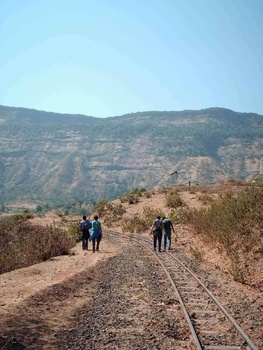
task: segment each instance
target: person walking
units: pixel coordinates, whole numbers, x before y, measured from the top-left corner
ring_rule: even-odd
[[[149,234],[153,234],[153,239],[154,251],[156,251],[157,245],[157,241],[158,243],[158,251],[161,252],[162,233],[162,230],[163,226],[162,221],[160,216],[157,216],[157,217],[154,221],[151,228],[151,233]]]
[[[94,216],[94,220],[92,222],[92,230],[90,238],[91,242],[92,240],[92,244],[93,254],[95,251],[95,247],[97,252],[98,250],[99,252],[99,247],[101,239],[102,239],[102,230],[100,221],[98,219],[98,215]]]
[[[84,250],[88,250],[88,242],[90,235],[89,230],[92,226],[90,220],[89,221],[85,215],[81,218],[83,219],[80,223],[80,229],[82,233],[82,249]]]
[[[175,232],[173,225],[170,219],[163,217],[163,221],[164,237],[164,251],[166,251],[167,243],[168,240],[168,250],[172,249],[171,248],[171,237],[172,231]]]

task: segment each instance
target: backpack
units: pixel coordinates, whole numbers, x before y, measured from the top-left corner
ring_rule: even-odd
[[[158,219],[154,220],[154,225],[155,229],[160,229],[162,226],[162,221]]]
[[[92,226],[91,222],[88,220],[84,220],[82,224],[82,229],[87,230],[91,228]]]

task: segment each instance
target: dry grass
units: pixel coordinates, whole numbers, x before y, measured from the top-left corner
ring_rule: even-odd
[[[255,270],[259,276],[261,271],[258,266],[262,260],[263,248],[263,187],[229,182],[220,186],[192,186],[191,188],[182,186],[166,187],[149,191],[136,189],[113,202],[103,200],[97,204],[96,211],[105,226],[109,228],[119,228],[122,232],[139,233],[147,233],[157,215],[169,217],[177,227],[184,227],[187,232],[196,232],[193,236],[195,240],[204,242],[204,246],[220,248],[226,255],[230,262],[228,269],[237,281],[250,284]],[[58,223],[53,222],[46,226],[31,223],[25,215],[9,216],[0,221],[0,245],[1,273],[42,261],[56,255],[67,254],[79,237],[78,223],[69,224],[63,215]],[[205,259],[206,253],[197,245],[190,251],[200,261]],[[183,235],[180,239],[184,241]]]
[[[147,230],[151,227],[154,220],[157,216],[161,216],[161,217],[165,216],[165,215],[163,211],[151,208],[151,207],[146,206],[143,208],[143,212],[140,216],[140,214],[136,214],[129,218],[124,219],[122,223],[124,232],[139,233],[145,232]]]
[[[231,260],[232,268],[232,273],[237,281],[244,282],[246,278],[246,272],[244,268],[247,258],[247,254],[256,249],[261,249],[262,243],[261,239],[263,231],[263,188],[255,188],[251,187],[236,194],[228,191],[220,195],[219,199],[211,203],[211,207],[194,211],[190,220],[195,229],[196,233],[201,235],[204,239],[210,242],[217,242],[223,246]]]
[[[239,183],[231,181],[224,185],[187,187],[179,186],[158,188],[151,197],[141,196],[137,204],[122,203],[125,209],[125,213],[118,216],[118,220],[107,220],[110,216],[108,211],[104,221],[108,227],[117,228],[124,232],[139,233],[147,233],[157,215],[169,217],[177,228],[179,242],[185,246],[187,240],[191,240],[190,247],[190,252],[200,261],[210,257],[209,252],[213,251],[222,257],[212,257],[224,270],[229,272],[237,281],[261,287],[260,277],[263,248],[262,244],[263,240],[263,188],[246,183]],[[184,229],[187,233],[187,239],[183,233]],[[168,197],[172,201],[167,201]]]
[[[26,267],[31,265],[48,259],[55,256],[69,254],[70,249],[75,243],[79,235],[77,225],[71,225],[65,230],[57,224],[53,224],[45,226],[30,223],[28,220],[33,215],[23,214],[4,217],[0,222],[0,273],[8,272],[19,268]]]

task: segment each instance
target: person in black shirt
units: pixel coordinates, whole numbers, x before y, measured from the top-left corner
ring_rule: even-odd
[[[156,251],[157,243],[158,240],[158,251],[161,252],[162,233],[163,224],[160,216],[157,216],[157,217],[154,221],[151,228],[151,233],[149,234],[153,234],[153,237],[154,251]]]
[[[162,220],[164,232],[164,251],[166,251],[167,243],[168,240],[168,250],[172,249],[171,248],[171,237],[172,231],[175,232],[173,225],[170,219],[163,217],[163,222]]]
[[[80,229],[82,233],[82,249],[84,250],[88,250],[88,241],[90,236],[89,231],[89,230],[92,226],[90,220],[87,219],[86,216],[83,216],[82,221],[80,223]]]

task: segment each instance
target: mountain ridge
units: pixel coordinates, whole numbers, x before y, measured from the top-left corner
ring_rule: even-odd
[[[253,113],[242,113],[223,108],[212,107],[200,110],[136,112],[114,117],[100,118],[76,114],[65,114],[41,111],[25,108],[0,106],[0,203],[17,199],[32,201],[65,201],[70,198],[79,201],[93,202],[103,198],[112,199],[136,187],[151,188],[157,186],[192,182],[201,184],[216,183],[230,178],[243,179],[263,174],[263,116]],[[170,177],[171,171],[178,171],[177,175]]]

